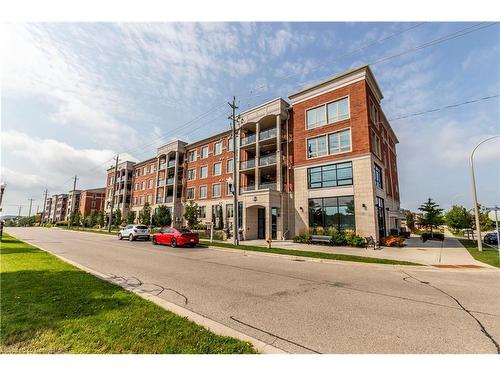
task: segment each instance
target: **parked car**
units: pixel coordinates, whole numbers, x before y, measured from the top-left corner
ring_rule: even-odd
[[[133,240],[139,239],[150,240],[150,231],[148,227],[144,225],[127,225],[127,226],[121,229],[118,233],[118,239],[120,240],[124,238],[126,238],[130,241],[135,241]]]
[[[496,232],[492,233],[489,233],[484,236],[484,242],[487,244],[498,245],[498,237]]]
[[[194,233],[187,229],[170,228],[166,228],[152,236],[152,243],[155,245],[169,245],[174,248],[178,246],[187,246],[194,247],[199,244],[199,237],[198,233]]]

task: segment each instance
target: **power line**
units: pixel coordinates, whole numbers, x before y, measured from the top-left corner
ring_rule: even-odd
[[[498,98],[500,95],[498,94],[497,94],[467,101],[453,104],[438,108],[436,108],[420,112],[402,115],[390,119],[387,121],[395,121],[407,118],[423,115],[428,113],[437,112],[446,109],[453,108],[482,101],[487,100],[494,98]]]

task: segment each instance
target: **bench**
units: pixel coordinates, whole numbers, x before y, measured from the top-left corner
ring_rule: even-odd
[[[320,235],[311,235],[311,243],[317,242],[322,243],[326,243],[330,245],[332,244],[332,236]]]
[[[373,247],[374,250],[380,248],[380,246],[379,242],[374,240],[372,236],[368,237],[365,237],[366,245],[365,243],[365,248]]]

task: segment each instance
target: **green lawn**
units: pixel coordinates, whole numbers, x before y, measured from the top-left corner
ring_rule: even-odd
[[[43,251],[4,234],[0,252],[1,316],[0,353],[255,353],[251,344],[228,337],[219,336],[192,322],[139,297],[133,293],[95,277],[74,267]]]
[[[84,229],[80,227],[70,227],[72,228],[64,227],[58,227],[59,229],[66,230],[78,231],[94,233],[110,235],[112,235],[116,236],[118,232],[116,229],[112,229],[111,233],[110,231],[109,233],[107,229],[106,230],[102,230],[87,228]]]
[[[269,249],[265,247],[246,245],[240,245],[236,246],[230,243],[214,241],[211,245],[209,241],[200,239],[200,243],[208,246],[212,245],[212,246],[259,252],[305,257],[335,260],[371,263],[402,265],[422,266],[421,264],[404,261],[393,260],[389,259],[383,259],[361,256],[340,254],[336,254],[289,249],[275,248],[273,247]]]
[[[483,244],[483,252],[478,251],[477,242],[472,240],[457,238],[475,259],[481,262],[500,268],[500,264],[499,253],[496,249],[487,245]]]

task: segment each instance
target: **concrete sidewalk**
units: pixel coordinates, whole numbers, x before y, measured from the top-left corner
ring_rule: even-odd
[[[469,265],[485,267],[489,268],[489,265],[476,261],[454,236],[450,232],[446,232],[444,241],[430,241],[422,242],[421,238],[417,236],[413,236],[405,241],[406,246],[402,248],[386,247],[377,250],[361,248],[357,248],[341,246],[331,246],[315,244],[305,244],[295,243],[289,240],[285,241],[276,240],[272,242],[272,247],[286,249],[337,254],[353,255],[412,262],[427,265]],[[265,240],[249,240],[240,242],[243,245],[250,245],[254,246],[267,247]],[[231,240],[226,241],[230,244]]]

